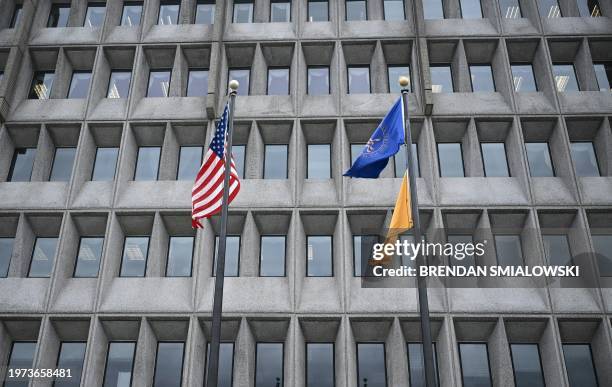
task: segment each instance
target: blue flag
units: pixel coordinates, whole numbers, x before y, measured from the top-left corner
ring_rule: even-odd
[[[378,178],[380,174],[387,164],[389,158],[397,153],[404,142],[404,127],[403,104],[400,96],[376,129],[360,154],[348,171],[344,172],[344,176],[368,178]]]

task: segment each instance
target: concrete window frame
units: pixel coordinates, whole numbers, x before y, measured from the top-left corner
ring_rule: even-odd
[[[40,318],[30,317],[15,317],[5,316],[0,319],[0,343],[2,343],[0,347],[0,364],[7,364],[9,360],[9,356],[14,342],[29,342],[36,343],[36,346],[34,359],[36,359],[37,354],[41,352],[41,346],[39,340],[39,333],[43,322]],[[7,379],[7,367],[3,367],[0,371],[0,375],[3,379]]]
[[[584,118],[567,116],[565,120],[570,145],[575,142],[588,142],[592,143],[599,173],[599,177],[603,177],[612,176],[612,136],[610,135],[609,122],[605,117],[592,117]],[[575,160],[571,159],[577,179],[582,179],[575,170]]]

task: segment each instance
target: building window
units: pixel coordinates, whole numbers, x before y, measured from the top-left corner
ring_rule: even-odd
[[[477,19],[483,17],[482,13],[481,4],[480,0],[460,0],[462,18],[467,19]]]
[[[384,0],[384,20],[390,21],[397,20],[405,20],[404,0]]]
[[[16,148],[14,152],[8,176],[6,181],[13,182],[26,182],[30,181],[34,161],[36,153],[36,148]]]
[[[124,240],[124,246],[120,274],[121,277],[145,277],[148,255],[148,251],[150,238],[147,236],[126,236]]]
[[[597,235],[592,235],[592,239],[595,253],[597,254],[598,265],[600,274],[602,276],[612,276],[612,235],[599,234]],[[1,268],[2,264],[2,260],[0,257],[0,277],[2,274],[2,270]],[[1,238],[0,240],[0,246],[1,244]],[[8,263],[6,267],[8,268]],[[10,260],[10,254],[9,257]]]
[[[246,145],[232,145],[232,154],[236,171],[240,178],[244,178],[245,174],[245,165]]]
[[[494,235],[494,239],[498,265],[503,266],[523,266],[523,259],[520,235]]]
[[[31,369],[34,363],[34,358],[37,342],[21,341],[13,341],[11,348],[8,363],[6,369]],[[30,381],[28,378],[18,378],[5,382],[4,386],[8,387],[15,386],[28,386]]]
[[[481,150],[483,158],[485,177],[508,177],[509,173],[505,145],[502,141],[498,143],[481,143]]]
[[[450,65],[430,65],[430,71],[432,86],[432,93],[454,93],[453,80],[452,73]]]
[[[242,69],[230,69],[228,73],[228,82],[232,80],[236,80],[239,82],[239,86],[237,90],[238,95],[249,95],[249,91],[250,87],[249,88],[250,78],[250,68],[244,68]]]
[[[149,74],[149,79],[147,93],[147,97],[168,97],[169,93],[169,88],[171,77],[171,70],[151,70]]]
[[[463,387],[491,387],[492,383],[491,379],[489,361],[487,344],[483,343],[459,343],[459,351],[462,375]]]
[[[187,97],[196,97],[206,96],[208,93],[208,70],[197,70],[189,70],[189,76],[187,88]]]
[[[234,0],[233,13],[233,23],[253,23],[253,0]]]
[[[142,2],[124,2],[121,21],[121,26],[127,26],[131,27],[140,25],[142,12]]]
[[[21,19],[22,13],[23,8],[21,4],[16,4],[14,9],[12,18],[11,19],[10,28],[16,28],[19,23]]]
[[[545,387],[545,385],[541,361],[538,344],[510,344],[515,384],[518,387]]]
[[[569,384],[570,387],[598,387],[597,375],[594,363],[590,344],[562,344],[564,358]]]
[[[48,20],[47,27],[53,28],[62,27],[67,27],[68,23],[68,20],[70,12],[70,4],[66,4],[54,3],[51,7],[49,18]]]
[[[105,15],[106,8],[105,3],[89,3],[87,8],[86,15],[84,23],[84,27],[94,28],[103,26]]]
[[[555,176],[550,154],[548,142],[531,142],[525,144],[530,174],[533,177],[551,177]]]
[[[102,254],[104,239],[103,237],[81,237],[79,244],[74,273],[74,278],[94,278],[98,277],[99,270]]]
[[[36,237],[32,254],[28,277],[35,277],[46,278],[50,277],[51,271],[52,271],[55,258],[58,238],[56,237]]]
[[[612,90],[612,63],[608,62],[609,63],[595,63],[594,67],[597,80],[600,91],[604,91],[611,92]]]
[[[423,347],[422,343],[407,343],[407,350],[409,366],[410,384],[411,387],[426,387],[425,380],[425,371],[423,355]],[[433,354],[435,378],[435,385],[439,387],[439,379],[437,361],[437,356],[436,343],[432,343],[433,350]]]
[[[107,98],[126,98],[128,97],[131,80],[131,74],[132,74],[130,70],[115,70],[111,72],[107,94]]]
[[[291,2],[283,0],[272,0],[270,4],[270,22],[290,22],[291,18]]]
[[[310,22],[324,22],[329,21],[329,8],[328,4],[329,4],[327,0],[308,0],[308,16],[307,20]]]
[[[537,0],[540,13],[540,17],[547,18],[557,18],[563,16],[557,0]]]
[[[181,387],[182,377],[184,350],[185,342],[158,342],[155,368],[154,387]]]
[[[263,235],[261,236],[260,257],[260,276],[263,277],[269,276],[274,277],[283,277],[286,275],[285,260],[286,240],[286,236]]]
[[[67,98],[72,99],[82,99],[87,98],[88,93],[89,89],[89,85],[91,78],[91,71],[73,71],[72,77]]]
[[[350,144],[351,164],[353,164],[363,151],[366,144],[362,143],[353,143],[351,144]]]
[[[473,92],[494,92],[496,91],[494,79],[492,70],[491,65],[486,64],[486,65],[469,65],[470,73],[470,78]]]
[[[348,76],[348,94],[357,94],[370,93],[370,71],[369,66],[350,66],[347,68]]]
[[[362,265],[362,263],[370,259],[373,246],[376,243],[378,243],[378,237],[375,235],[353,235],[353,255],[354,271],[353,275],[356,277],[365,276],[367,268],[367,265]]]
[[[180,11],[180,1],[168,1],[162,2],[160,4],[159,10],[158,25],[174,25],[178,24],[178,19]]]
[[[444,13],[443,9],[442,0],[423,0],[424,18],[427,19],[444,19]]]
[[[129,386],[131,385],[133,369],[136,344],[135,342],[120,342],[116,341],[109,343],[104,378],[103,387]]]
[[[312,277],[329,277],[333,276],[333,269],[332,236],[307,236],[307,276]]]
[[[567,235],[562,234],[560,235],[543,235],[544,250],[550,266],[563,266],[570,265],[572,261],[571,253]]]
[[[217,387],[232,387],[233,383],[233,367],[234,347],[234,343],[228,342],[221,342],[219,349],[219,357],[218,380]],[[207,343],[207,353],[206,358],[208,362],[210,351],[210,343]],[[206,366],[204,380],[207,380],[207,368]]]
[[[307,144],[307,179],[331,179],[331,144]]]
[[[357,362],[358,386],[361,387],[379,387],[387,386],[385,359],[385,344],[381,343],[357,343]]]
[[[579,8],[579,13],[581,17],[602,17],[601,10],[599,4],[597,0],[577,0],[578,10]]]
[[[49,99],[51,90],[54,80],[55,76],[54,72],[50,71],[36,71],[34,75],[29,95],[29,99]]]
[[[268,69],[267,95],[289,95],[289,82],[290,72],[289,68],[268,68]]]
[[[15,238],[7,237],[0,237],[0,278],[7,278],[8,274]]]
[[[600,176],[600,172],[594,147],[593,142],[571,142],[571,152],[575,167],[576,175],[580,177]]]
[[[555,81],[557,92],[571,92],[580,91],[575,71],[574,64],[553,64],[553,73]]]
[[[195,24],[206,24],[210,25],[214,24],[215,8],[215,0],[198,0],[196,5],[196,9]]]
[[[91,181],[111,181],[115,179],[116,165],[119,151],[119,147],[97,147]]]
[[[346,20],[349,21],[362,21],[367,20],[367,0],[345,0],[345,4]]]
[[[194,243],[194,236],[170,236],[169,241],[168,256],[166,270],[166,277],[190,277],[192,274],[192,266]]]
[[[185,180],[194,181],[202,162],[202,154],[203,150],[201,146],[181,146],[179,150],[179,163],[178,167],[177,180]]]
[[[437,145],[440,177],[465,177],[462,153],[462,147],[461,143],[438,143]]]
[[[534,92],[538,91],[537,85],[535,79],[532,64],[512,64],[511,67],[515,92]]]
[[[400,151],[394,155],[394,169],[396,178],[402,178],[406,171],[406,152],[401,148]],[[414,167],[415,172],[417,177],[421,177],[420,170],[419,160],[418,155],[418,143],[412,143],[411,146],[412,159]]]
[[[388,77],[389,93],[400,93],[402,89],[398,81],[401,76],[407,77],[409,80],[408,90],[412,92],[411,86],[410,67],[401,65],[389,65],[387,71],[388,69]]]
[[[329,67],[325,66],[308,66],[307,72],[308,94],[311,95],[326,95],[330,93]]]
[[[453,256],[449,256],[449,261],[451,266],[476,266],[475,257],[473,253],[469,253],[466,251],[464,255],[459,255],[459,253]],[[462,244],[472,244],[474,241],[472,235],[460,234],[448,234],[447,237],[447,242],[455,245]]]
[[[161,147],[139,147],[134,178],[134,180],[140,181],[151,180],[157,180],[159,167]]]
[[[87,344],[86,342],[61,342],[57,364],[57,369],[70,369],[71,373],[71,377],[68,379],[63,379],[59,378],[53,383],[54,387],[69,387],[77,385],[80,385],[84,363],[85,355]]]
[[[334,357],[334,343],[306,343],[306,387],[335,387],[335,373],[334,366],[335,362]]]
[[[264,173],[263,175],[264,179],[287,179],[288,159],[288,145],[282,144],[284,145],[265,145],[264,166]]]
[[[500,0],[501,15],[505,18],[511,19],[522,18],[522,14],[520,6],[519,0]]]
[[[256,354],[255,387],[283,386],[284,347],[284,343],[256,343]]]
[[[226,248],[224,272],[226,277],[239,277],[240,246],[240,235],[228,235],[226,238]],[[215,245],[213,262],[212,277],[216,276],[217,264],[219,239],[218,235],[215,239]]]

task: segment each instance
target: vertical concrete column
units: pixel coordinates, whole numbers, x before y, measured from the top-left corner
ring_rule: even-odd
[[[156,212],[154,218],[148,255],[148,260],[146,270],[146,277],[161,277],[165,276],[165,271],[168,252],[169,240],[168,232],[161,216],[159,212]]]
[[[256,341],[246,319],[244,316],[241,320],[240,326],[236,340],[234,349],[235,349],[234,357],[235,361],[234,372],[234,379],[233,384],[237,386],[254,387],[255,375],[255,361]]]
[[[504,323],[503,318],[499,317],[496,325],[488,340],[489,353],[490,359],[490,366],[492,373],[493,385],[501,387],[514,387],[514,378],[512,361],[509,350],[509,346]]]
[[[472,117],[467,124],[467,128],[462,140],[463,155],[464,159],[465,175],[467,177],[484,177],[484,171],[478,136],[474,119]]]
[[[580,46],[576,55],[574,63],[579,85],[581,91],[599,91],[598,84],[589,47],[588,38],[582,38]]]
[[[410,386],[408,367],[408,362],[406,342],[398,319],[393,317],[393,320],[390,331],[385,341],[386,357],[386,366],[388,370],[388,376],[387,383],[391,386]]]
[[[469,65],[467,62],[463,40],[459,40],[457,45],[453,56],[451,68],[455,92],[471,92],[472,90],[470,78]]]
[[[16,232],[14,245],[9,268],[8,277],[14,277],[23,278],[27,276],[35,238],[34,232],[33,232],[28,219],[25,214],[21,213],[19,219]]]
[[[221,50],[221,42],[213,42],[211,45],[209,68],[208,91],[206,102],[206,112],[209,120],[214,120],[216,116],[216,108],[218,100],[218,90],[224,90],[220,83],[223,78],[219,75],[223,68]],[[216,7],[217,11],[220,7]]]
[[[159,180],[176,180],[179,161],[180,147],[179,141],[173,128],[171,123],[167,121],[166,125],[160,158],[160,163]]]
[[[31,181],[47,181],[49,177],[51,170],[54,157],[55,147],[52,137],[45,124],[43,124],[41,128],[38,140],[37,150],[32,171]]]
[[[255,121],[251,121],[250,126],[248,142],[246,147],[245,164],[245,179],[263,179],[265,150],[265,145],[258,127]]]
[[[260,250],[260,233],[256,225],[252,212],[249,211],[246,216],[244,227],[241,237],[240,255],[240,277],[258,277],[259,273],[259,258],[258,253]]]

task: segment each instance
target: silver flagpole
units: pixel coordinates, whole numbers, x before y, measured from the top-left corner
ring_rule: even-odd
[[[218,376],[220,344],[222,313],[226,245],[229,192],[231,165],[231,155],[232,145],[233,123],[235,100],[239,84],[237,80],[232,80],[229,84],[230,91],[229,100],[229,107],[225,151],[225,167],[220,231],[218,248],[215,285],[212,318],[212,328],[209,357],[208,362],[206,387],[217,387],[218,383]]]
[[[405,144],[406,168],[408,174],[410,191],[414,241],[418,243],[422,240],[416,181],[416,173],[412,156],[412,142],[408,107],[409,79],[403,76],[399,78],[399,83],[402,88],[401,91],[404,115]],[[431,329],[429,314],[428,299],[428,294],[426,278],[419,275],[417,270],[418,294],[422,342],[426,387],[435,387],[435,376],[433,356]],[[419,254],[417,257],[417,268],[425,264],[423,256]]]

